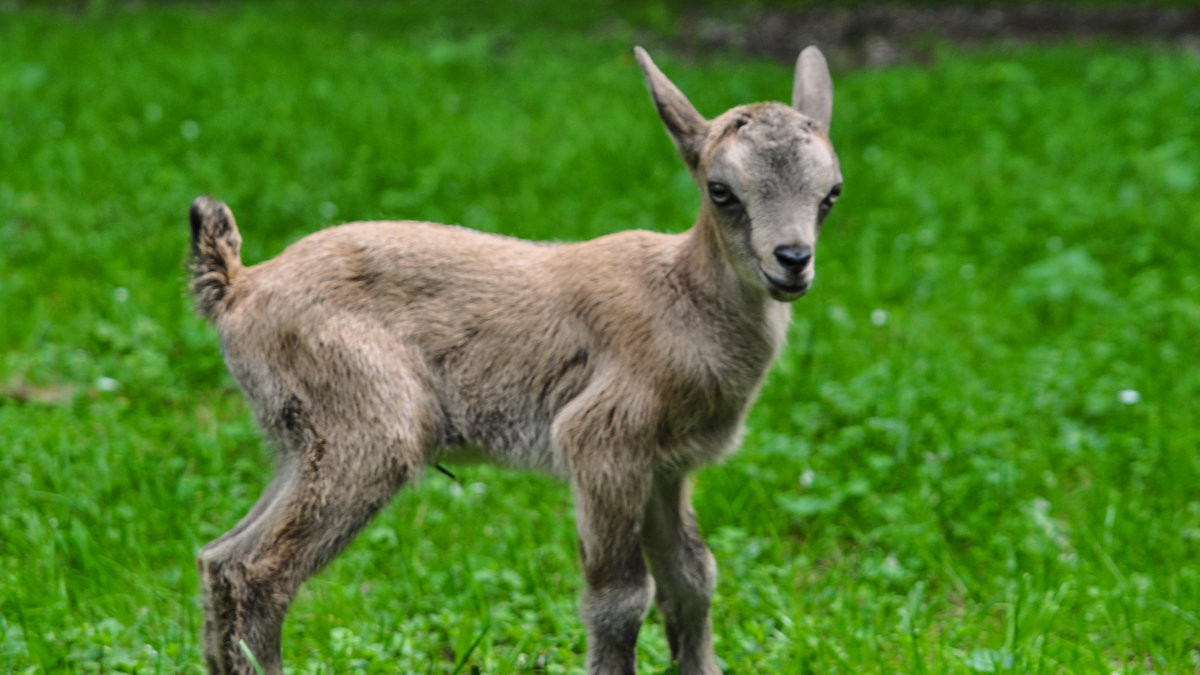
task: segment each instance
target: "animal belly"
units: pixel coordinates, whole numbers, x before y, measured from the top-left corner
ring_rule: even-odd
[[[432,458],[432,463],[443,463],[456,466],[486,464],[528,471],[536,471],[559,477],[566,476],[565,469],[557,459],[547,438],[538,435],[520,439],[496,439],[505,441],[486,444],[469,442],[440,449]]]

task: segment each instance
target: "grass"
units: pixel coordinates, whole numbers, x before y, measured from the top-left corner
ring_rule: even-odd
[[[1194,55],[1149,45],[1095,45],[938,52],[932,64],[836,74],[835,136],[847,185],[824,231],[817,289],[797,305],[788,348],[767,382],[739,455],[699,475],[696,506],[722,570],[715,617],[718,651],[729,673],[1200,672],[1200,369],[1199,209],[1200,63]],[[467,6],[214,4],[71,12],[16,10],[0,17],[0,515],[0,672],[201,672],[195,551],[242,515],[267,481],[271,459],[220,360],[214,332],[191,314],[182,290],[188,202],[207,191],[229,202],[240,219],[248,262],[264,259],[304,234],[338,220],[401,216],[457,223],[526,237],[571,240],[632,227],[678,230],[691,224],[697,198],[654,113],[628,48],[642,41],[703,113],[789,94],[789,65],[677,48],[669,6],[620,5],[563,13],[530,3],[473,3]],[[401,494],[352,547],[301,591],[285,628],[285,658],[295,672],[577,672],[584,647],[569,491],[549,478],[462,467],[458,483],[436,473]],[[639,646],[644,671],[665,672],[669,651],[653,614]]]

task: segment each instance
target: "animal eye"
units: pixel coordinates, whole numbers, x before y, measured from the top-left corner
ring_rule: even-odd
[[[730,206],[738,203],[738,199],[733,194],[729,186],[723,183],[715,182],[708,182],[708,189],[710,198],[714,204],[720,207]]]
[[[839,197],[841,192],[841,184],[840,184],[833,187],[826,197],[825,197],[819,206],[818,220],[823,220],[828,214]]]

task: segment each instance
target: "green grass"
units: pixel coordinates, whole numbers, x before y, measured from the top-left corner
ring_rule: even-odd
[[[846,192],[823,232],[817,288],[797,305],[788,348],[767,382],[739,454],[699,475],[695,505],[722,569],[714,616],[718,652],[731,673],[1200,672],[1200,263],[1199,256],[1200,60],[1152,45],[1068,45],[1021,50],[940,51],[931,65],[836,73],[834,136],[844,168]],[[685,229],[698,199],[651,106],[629,48],[642,41],[703,113],[790,94],[789,65],[673,51],[671,12],[661,5],[556,12],[541,4],[489,2],[438,10],[431,5],[184,5],[75,14],[27,10],[0,12],[0,571],[0,672],[201,672],[200,615],[193,553],[243,515],[270,475],[270,456],[220,359],[214,332],[191,314],[183,290],[187,204],[204,191],[228,201],[239,216],[248,262],[269,257],[300,236],[337,220],[400,217],[445,221],[532,238],[572,240],[626,228]],[[435,472],[396,499],[354,545],[302,590],[285,625],[285,659],[296,672],[578,672],[585,644],[575,605],[580,590],[568,489],[549,478],[463,467],[458,484]],[[643,670],[660,674],[669,663],[660,623],[652,613],[640,643]]]

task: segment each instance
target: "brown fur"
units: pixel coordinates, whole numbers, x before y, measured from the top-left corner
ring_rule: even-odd
[[[828,108],[806,109],[804,100],[831,101],[825,62],[806,49],[796,79],[814,90],[795,92],[796,109],[778,104],[743,105],[708,123],[638,48],[636,52],[661,115],[705,197],[696,226],[680,236],[634,230],[573,244],[541,244],[420,222],[363,222],[335,227],[310,235],[268,262],[242,268],[238,230],[227,206],[203,196],[191,206],[193,291],[201,314],[214,320],[227,365],[279,449],[279,471],[257,504],[233,529],[201,550],[198,559],[205,601],[205,650],[211,673],[251,673],[239,643],[243,641],[269,673],[281,672],[280,634],[283,617],[300,583],[335,556],[403,484],[434,463],[476,458],[549,472],[569,480],[575,493],[581,560],[587,586],[583,601],[590,673],[634,673],[638,629],[652,598],[664,616],[671,652],[683,673],[717,673],[708,611],[717,571],[691,511],[687,474],[732,448],[767,369],[782,345],[791,305],[813,279],[811,258],[822,208],[842,179],[828,138]],[[727,184],[740,204],[719,206],[709,198],[711,180]]]

